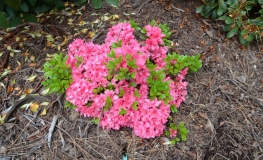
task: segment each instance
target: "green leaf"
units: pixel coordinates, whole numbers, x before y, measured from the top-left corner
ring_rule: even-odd
[[[176,105],[171,105],[170,108],[171,112],[174,113],[178,113],[178,111]]]
[[[26,2],[23,1],[20,6],[20,11],[23,12],[28,12],[29,10],[28,6],[27,6]]]
[[[88,1],[86,0],[78,0],[76,4],[78,5],[76,6],[80,6],[86,2]]]
[[[132,87],[136,87],[137,86],[136,81],[135,83],[134,81],[130,83],[131,88]]]
[[[120,98],[122,98],[125,93],[123,88],[120,88],[119,95]]]
[[[46,4],[42,4],[41,7],[41,12],[47,12],[51,10],[52,8],[52,6]]]
[[[106,2],[114,7],[119,7],[119,0],[105,0]]]
[[[14,8],[18,9],[20,5],[21,1],[19,0],[3,0],[4,3],[13,8]]]
[[[0,12],[3,11],[6,5],[6,4],[1,1],[0,2]]]
[[[181,135],[182,140],[184,141],[188,140],[187,139],[185,135]]]
[[[136,88],[134,92],[134,96],[137,98],[139,98],[140,97],[139,90]]]
[[[243,37],[243,36],[239,34],[239,42],[243,45],[245,46],[249,44],[248,43]]]
[[[92,120],[92,124],[93,123],[97,125],[99,124],[99,118],[93,118]]]
[[[217,15],[220,16],[223,14],[223,8],[219,6],[217,10]]]
[[[50,6],[54,6],[55,5],[55,1],[53,0],[42,0],[44,3]],[[56,1],[57,1],[58,0],[56,0]]]
[[[95,9],[98,9],[102,7],[102,0],[92,0],[92,4]]]
[[[232,19],[234,18],[228,17],[225,19],[225,23],[228,24],[233,24],[234,20]]]
[[[226,37],[229,38],[233,37],[238,31],[239,27],[234,27],[236,28],[232,28],[227,34]]]
[[[55,7],[59,10],[61,10],[65,8],[64,3],[60,0],[55,0]]]
[[[233,24],[228,24],[223,27],[223,31],[225,31],[225,32],[230,30],[232,25]]]
[[[247,39],[246,40],[246,41],[251,42],[254,38],[255,37],[251,34],[249,34]]]
[[[11,19],[15,17],[16,17],[16,16],[18,12],[15,11],[12,7],[8,6],[6,6],[5,9],[8,14],[9,15]]]
[[[7,28],[8,26],[8,21],[5,16],[4,16],[2,12],[0,12],[0,28]]]
[[[26,22],[32,22],[37,23],[37,19],[35,15],[30,13],[24,13],[24,17]]]
[[[134,110],[138,110],[138,102],[136,100],[134,103],[133,101],[132,107]]]
[[[19,16],[16,17],[10,20],[10,27],[14,27],[22,23],[22,18]]]
[[[38,0],[27,0],[28,3],[33,7],[36,5],[37,1]]]
[[[123,108],[122,107],[119,113],[119,115],[123,115],[127,114],[127,111]]]
[[[199,13],[202,12],[202,11],[204,7],[204,5],[197,7],[195,11],[195,13]]]
[[[258,0],[259,5],[260,4],[263,4],[263,0]]]

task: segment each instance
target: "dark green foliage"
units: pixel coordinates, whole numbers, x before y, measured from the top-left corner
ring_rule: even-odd
[[[102,1],[104,0],[92,0],[92,4],[95,9],[98,9],[102,7]],[[119,6],[119,0],[105,0],[108,4],[112,6],[117,7]]]
[[[196,13],[200,13],[203,17],[207,18],[210,17],[214,20],[216,19],[224,21],[225,25],[223,29],[226,33],[227,31],[226,37],[229,38],[233,37],[235,35],[239,35],[239,40],[242,45],[247,45],[255,39],[261,39],[263,36],[262,31],[263,33],[263,0],[242,0],[244,1],[238,0],[204,0],[204,5],[200,6],[196,9]]]
[[[64,3],[60,0],[10,0],[2,0],[4,1],[0,1],[0,28],[13,27],[18,25],[22,23],[23,21],[28,22],[32,22],[36,23],[37,19],[35,15],[37,13],[41,13],[46,12],[52,9],[52,8],[63,9],[64,7]]]
[[[37,19],[35,15],[37,13],[42,13],[47,12],[54,8],[60,10],[65,8],[64,3],[65,0],[1,0],[0,3],[0,28],[14,27],[22,23],[23,21],[28,22],[32,22],[36,23]],[[102,0],[92,0],[92,4],[95,9],[101,8],[102,6]],[[78,6],[80,6],[88,2],[88,0],[70,0],[68,1],[73,2]],[[119,0],[105,0],[107,3],[113,6],[118,7]]]

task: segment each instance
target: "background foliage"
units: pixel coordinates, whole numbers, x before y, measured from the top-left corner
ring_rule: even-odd
[[[222,20],[226,23],[223,29],[227,33],[226,37],[229,38],[233,37],[235,35],[239,35],[239,40],[242,45],[247,45],[255,39],[261,39],[263,36],[263,0],[203,0],[204,4],[200,6],[196,9],[196,13],[200,13],[205,18],[211,17],[214,21],[215,19]]]
[[[42,13],[50,11],[50,10],[55,8],[59,10],[65,8],[64,1],[62,0],[0,0],[0,28],[4,28],[17,26],[23,22],[37,22],[37,19],[35,15],[38,13]],[[101,8],[102,6],[102,0],[91,0],[92,4],[95,9]],[[73,2],[74,3],[78,6],[82,5],[88,2],[88,0],[69,0],[69,2]],[[119,0],[105,0],[107,3],[113,6],[118,7],[118,4]]]

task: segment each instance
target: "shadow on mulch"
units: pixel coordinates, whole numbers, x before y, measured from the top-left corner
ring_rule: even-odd
[[[134,136],[131,129],[124,128],[119,131],[105,131],[92,124],[90,120],[69,109],[62,109],[56,101],[48,111],[46,116],[36,116],[29,110],[18,109],[13,115],[15,120],[0,126],[0,157],[6,159],[121,159],[124,151],[132,159],[190,159],[243,159],[258,160],[263,159],[263,68],[263,47],[262,42],[255,42],[245,48],[240,45],[236,38],[226,39],[222,29],[222,24],[202,18],[195,14],[195,9],[201,2],[179,0],[168,3],[153,0],[146,3],[139,1],[136,7],[133,2],[126,0],[118,10],[105,4],[102,9],[94,10],[89,4],[81,11],[83,15],[68,15],[62,11],[57,15],[53,15],[40,25],[29,25],[29,32],[49,33],[56,37],[70,36],[70,40],[61,48],[66,49],[67,44],[75,38],[80,37],[90,41],[90,34],[98,30],[94,39],[95,43],[102,43],[109,27],[113,24],[106,20],[101,24],[94,23],[100,16],[91,13],[98,13],[102,15],[106,13],[119,15],[120,20],[134,20],[142,26],[146,25],[153,19],[168,24],[173,32],[171,39],[175,44],[173,51],[183,54],[194,55],[198,53],[202,53],[203,66],[197,73],[188,75],[186,80],[189,82],[187,99],[181,106],[178,114],[174,115],[177,122],[184,122],[189,131],[187,142],[181,142],[173,146],[162,145],[162,138],[148,139],[141,139]],[[0,111],[7,109],[20,97],[19,91],[31,88],[40,93],[44,88],[38,88],[43,76],[41,69],[47,55],[58,52],[56,47],[49,46],[47,39],[43,36],[33,38],[21,32],[22,28],[11,37],[2,41],[0,47],[4,47],[5,43],[23,51],[10,56],[6,66],[14,70],[19,67],[16,72],[12,73],[0,80],[7,88],[0,87],[1,94]],[[47,138],[48,131],[54,115],[58,115],[58,124],[53,134],[51,148],[48,147]],[[37,75],[35,82],[30,83],[24,78],[32,75]],[[26,38],[23,42],[23,46],[16,42],[16,37]],[[73,35],[86,27],[90,31],[77,35]],[[64,39],[56,38],[56,45],[61,44]],[[51,102],[56,100],[56,94],[49,97]],[[69,19],[74,19],[73,25],[68,25]],[[138,12],[136,15],[127,15],[127,13]],[[79,21],[89,22],[81,26]],[[5,50],[2,57],[8,54]]]

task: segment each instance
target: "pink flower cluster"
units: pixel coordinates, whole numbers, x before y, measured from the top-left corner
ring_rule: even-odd
[[[86,117],[100,118],[100,126],[107,129],[120,129],[120,127],[129,127],[133,128],[136,135],[142,138],[151,138],[162,135],[168,118],[170,113],[170,105],[175,104],[178,108],[185,99],[187,82],[183,81],[188,69],[182,70],[174,81],[168,78],[170,82],[170,94],[173,99],[167,104],[158,99],[150,100],[148,95],[149,89],[146,81],[148,76],[150,75],[149,70],[146,66],[147,59],[151,58],[157,66],[156,70],[164,67],[166,55],[168,47],[164,46],[162,38],[166,35],[163,35],[160,28],[149,25],[145,26],[147,33],[147,39],[143,42],[138,42],[133,33],[134,30],[129,23],[119,23],[110,28],[104,44],[98,45],[91,42],[85,42],[80,39],[74,40],[68,47],[68,55],[67,64],[71,65],[73,82],[66,91],[66,99],[72,103],[77,107],[77,111]],[[130,68],[127,64],[126,59],[122,57],[122,62],[117,67],[128,68],[130,72],[136,72],[134,80],[138,87],[130,87],[128,80],[117,80],[113,77],[112,79],[108,80],[109,71],[106,65],[111,59],[107,55],[111,50],[115,51],[117,57],[121,56],[125,57],[126,54],[130,54],[136,61],[137,68]],[[104,87],[104,91],[98,94],[93,93],[95,88]],[[109,97],[111,100],[110,109],[104,110],[106,102]],[[121,46],[116,48],[111,48],[112,44],[122,40]],[[115,89],[106,89],[108,85],[113,85]],[[127,111],[124,115],[119,113],[123,110]],[[121,90],[125,93],[121,96],[119,95]]]

